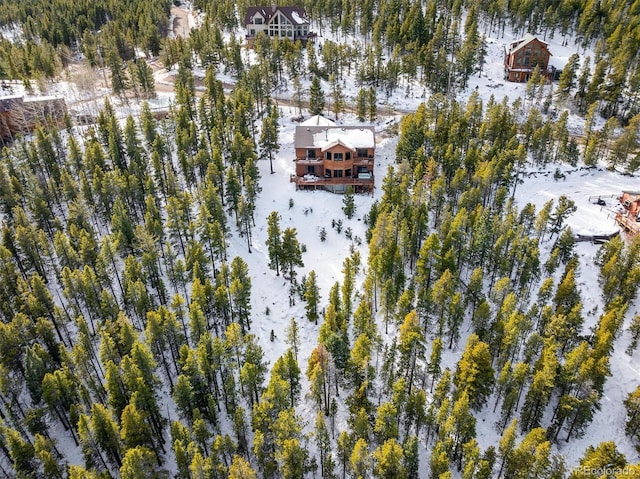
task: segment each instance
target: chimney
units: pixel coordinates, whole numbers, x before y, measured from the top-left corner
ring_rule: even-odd
[[[277,8],[276,3],[272,3],[271,7],[272,9],[272,13],[275,13],[276,9]]]

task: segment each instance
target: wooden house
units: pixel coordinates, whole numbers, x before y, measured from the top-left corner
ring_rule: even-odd
[[[269,7],[263,6],[258,6],[248,7],[245,19],[245,24],[247,31],[246,37],[248,42],[252,43],[256,36],[261,32],[269,37],[282,39],[287,38],[291,40],[298,40],[305,42],[315,37],[315,34],[309,31],[309,22],[304,9],[293,6],[276,6],[275,4]]]
[[[339,193],[344,192],[348,186],[352,186],[355,192],[373,192],[374,184],[375,132],[373,127],[325,125],[318,126],[298,125],[295,131],[295,174],[291,175],[290,181],[296,183],[296,189],[315,189],[320,188]]]
[[[504,51],[504,76],[505,80],[516,82],[527,82],[537,65],[541,73],[552,80],[555,76],[554,67],[549,65],[549,60],[551,56],[547,43],[542,41],[530,34],[526,34],[524,37],[511,43]]]
[[[616,214],[616,222],[619,224],[623,231],[632,236],[640,234],[640,192],[623,192],[619,199],[620,203],[619,211]]]
[[[51,97],[46,97],[26,98],[20,95],[0,96],[0,144],[6,144],[10,143],[14,140],[16,135],[26,133],[33,131],[38,123],[44,123],[51,122],[57,125],[61,125],[67,111],[65,102],[63,98]]]

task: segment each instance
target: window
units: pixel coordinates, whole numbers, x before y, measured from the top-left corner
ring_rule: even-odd
[[[257,25],[262,25],[263,23],[263,18],[259,17],[255,17],[257,18],[254,18],[254,22],[253,23]]]
[[[525,66],[529,66],[530,62],[530,59],[527,55],[524,59],[524,64]]]
[[[334,153],[333,156],[333,160],[336,161],[342,161],[343,159],[343,153]]]
[[[315,175],[315,166],[307,166],[307,170],[306,173],[311,175]]]
[[[345,160],[350,160],[351,158],[351,152],[346,152],[345,155]]]
[[[306,152],[306,157],[311,159],[311,158],[315,159],[316,157],[316,150],[314,149],[307,149]]]
[[[369,150],[360,148],[358,149],[357,150],[357,157],[363,158],[364,157],[366,158],[368,155],[368,151]]]
[[[332,159],[331,152],[327,152],[329,151],[325,152],[325,159],[330,160]]]
[[[250,29],[250,35],[254,36],[255,34],[255,29]]]
[[[337,178],[341,178],[343,175],[343,171],[341,170],[334,170],[334,177]]]
[[[344,171],[345,177],[350,177],[352,176],[352,172],[351,169],[348,169]]]
[[[331,169],[325,169],[325,174],[323,175],[327,178],[331,178]]]
[[[292,32],[291,30],[287,30],[287,37],[292,37]]]

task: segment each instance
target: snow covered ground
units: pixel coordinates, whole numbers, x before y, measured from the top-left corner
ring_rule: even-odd
[[[269,174],[269,161],[260,161],[262,191],[255,212],[256,226],[253,232],[252,254],[248,254],[245,241],[234,234],[229,251],[230,257],[241,255],[248,264],[252,279],[252,332],[256,335],[271,366],[287,349],[285,329],[292,317],[298,320],[302,345],[298,360],[303,373],[312,349],[316,346],[319,326],[306,321],[303,302],[298,300],[294,306],[289,306],[289,282],[268,268],[266,217],[274,210],[281,214],[281,228],[296,227],[300,242],[307,246],[303,258],[305,265],[299,272],[299,278],[313,270],[317,273],[323,306],[333,282],[342,281],[342,263],[353,246],[359,250],[365,269],[368,255],[363,217],[382,193],[379,187],[388,165],[393,164],[397,137],[378,136],[375,170],[377,188],[372,196],[356,195],[356,215],[349,221],[342,212],[342,196],[322,191],[296,191],[288,176],[294,172],[293,136],[296,124],[289,119],[299,114],[294,107],[280,106],[280,147],[274,162],[274,174]],[[554,179],[555,164],[548,171],[530,172],[523,177],[515,196],[519,206],[532,202],[538,209],[547,201],[564,195],[576,202],[577,210],[567,222],[576,234],[608,234],[616,229],[612,212],[616,203],[615,196],[625,189],[639,190],[638,179],[602,169],[587,169],[559,166],[564,178]],[[636,388],[640,379],[640,351],[629,357],[624,351],[629,342],[629,335],[624,331],[617,340],[611,363],[612,375],[606,383],[602,406],[582,439],[559,443],[557,449],[565,458],[569,468],[577,464],[586,447],[608,440],[614,440],[629,462],[638,462],[638,454],[624,433],[625,412],[622,402],[628,393]],[[469,88],[458,95],[464,101],[475,89],[485,102],[493,94],[498,101],[507,95],[510,102],[524,97],[525,85],[503,81],[503,47],[514,39],[508,34],[499,38],[488,36],[488,54],[482,75],[472,77]],[[585,328],[593,327],[602,309],[594,259],[598,246],[581,242],[576,248],[580,258],[579,283],[587,314]],[[423,89],[414,86],[407,96],[405,88],[399,88],[389,100],[380,100],[380,104],[400,112],[411,112],[426,99]],[[495,421],[488,407],[478,418],[477,437],[482,448],[497,444],[499,438],[493,426]],[[83,93],[66,86],[60,86],[72,109],[77,103],[92,113],[102,106],[102,101],[88,101]],[[586,54],[576,47],[562,45],[562,39],[547,39],[552,53],[562,61],[575,51]],[[315,404],[303,397],[297,412],[311,425],[314,417]],[[462,337],[457,349],[445,352],[444,362],[453,369],[467,338]],[[352,78],[345,83],[345,94],[352,106],[358,89]],[[379,134],[390,122],[399,121],[400,116],[380,118],[373,126]],[[121,116],[137,113],[137,105],[117,105]],[[584,122],[574,114],[570,116],[570,129],[578,133]],[[168,105],[173,95],[161,93],[154,106],[161,107]],[[346,410],[342,405],[338,415],[337,428],[345,428]],[[605,206],[599,206],[589,199],[593,196],[611,197]],[[344,221],[341,234],[332,228],[332,219]],[[167,72],[161,70],[155,74],[157,82],[167,82]],[[627,315],[627,322],[639,312],[638,306],[633,305]],[[340,119],[342,124],[358,124],[352,115]],[[422,476],[426,478],[427,460],[423,455],[421,465]],[[278,94],[282,99],[291,99],[291,91],[283,91]],[[322,227],[328,232],[326,242],[319,241]],[[354,240],[349,240],[344,233],[347,228],[351,229]],[[189,28],[196,24],[196,18],[188,15]],[[232,82],[232,78],[220,74],[220,80]],[[362,244],[355,245],[355,237],[362,238]],[[303,391],[309,388],[303,375]],[[365,276],[361,271],[358,282]],[[271,341],[271,330],[276,337]]]
[[[299,358],[300,367],[304,371],[311,352],[317,343],[318,326],[306,320],[303,301],[290,308],[288,297],[289,283],[268,269],[268,255],[265,244],[267,236],[265,219],[272,210],[279,211],[282,217],[281,228],[296,227],[300,241],[306,245],[307,251],[303,256],[305,266],[300,272],[300,276],[314,270],[318,276],[322,299],[325,305],[330,287],[336,281],[342,281],[342,262],[350,253],[352,242],[345,237],[344,229],[351,227],[354,236],[363,238],[366,227],[362,219],[375,199],[381,196],[380,183],[388,165],[393,163],[397,137],[383,139],[377,144],[375,170],[377,187],[373,196],[356,195],[357,213],[351,221],[342,214],[342,196],[323,191],[295,191],[295,185],[289,182],[289,175],[294,172],[293,134],[296,124],[287,119],[294,114],[287,106],[281,110],[280,149],[274,162],[274,174],[270,176],[268,161],[260,162],[262,191],[256,210],[257,227],[254,231],[253,253],[248,256],[246,245],[236,238],[231,247],[232,254],[242,255],[248,263],[252,275],[254,324],[252,330],[258,337],[271,364],[287,349],[285,329],[294,316],[300,325],[302,346]],[[576,202],[577,210],[567,222],[576,234],[606,234],[617,230],[611,212],[616,199],[611,197],[606,207],[589,202],[589,196],[615,196],[625,189],[637,189],[638,179],[601,169],[584,169],[560,166],[566,179],[554,180],[554,165],[551,170],[528,174],[517,188],[516,201],[520,207],[530,201],[538,209],[547,201],[564,195]],[[615,441],[629,462],[637,462],[638,454],[624,433],[625,410],[622,402],[628,393],[637,387],[640,376],[640,352],[629,357],[624,351],[629,342],[629,336],[625,331],[617,341],[611,364],[612,377],[607,381],[601,407],[583,438],[566,443],[561,439],[556,451],[565,456],[568,468],[576,466],[586,447],[608,440]],[[602,309],[594,258],[599,246],[589,243],[579,243],[576,248],[580,259],[578,282],[584,299],[585,329],[594,326]],[[495,419],[488,408],[477,416],[477,438],[482,448],[497,444],[500,438],[494,427]],[[454,369],[466,341],[464,336],[454,351],[446,351],[443,363]],[[304,397],[297,412],[311,424],[315,405]],[[339,235],[331,226],[331,219],[343,219],[343,232]],[[364,242],[357,247],[366,266],[368,248]],[[347,425],[344,406],[338,415],[338,428]],[[319,233],[323,226],[328,233],[326,242],[320,242]],[[627,316],[628,320],[640,311],[633,305]],[[426,478],[426,460],[423,455],[421,469]],[[375,127],[379,133],[385,122],[383,118]],[[275,341],[269,341],[271,329],[275,334]],[[358,121],[347,116],[345,124]],[[391,329],[384,339],[390,339],[394,333]],[[291,198],[295,206],[289,208]],[[268,306],[270,315],[264,314]]]

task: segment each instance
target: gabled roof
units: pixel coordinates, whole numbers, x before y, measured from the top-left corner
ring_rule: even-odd
[[[340,144],[349,149],[354,150],[358,148],[375,148],[375,132],[373,127],[347,126],[297,126],[295,134],[295,147],[308,149],[315,148],[319,148],[324,151]]]
[[[265,23],[269,23],[274,16],[278,12],[282,13],[293,25],[308,25],[309,21],[306,17],[304,9],[293,6],[285,6],[281,7],[275,6],[254,6],[252,7],[248,7],[246,16],[245,17],[245,25],[252,23],[254,16],[258,13],[265,19]]]
[[[512,54],[516,53],[518,51],[535,40],[539,42],[548,47],[549,44],[528,33],[524,37],[511,43],[509,50],[509,53]]]
[[[324,145],[321,149],[323,152],[331,149],[335,147],[336,146],[340,145],[350,149],[354,148],[349,145],[345,144],[342,140],[338,138],[338,139]]]
[[[302,126],[334,126],[335,122],[321,115],[315,115],[304,121],[299,124]]]

